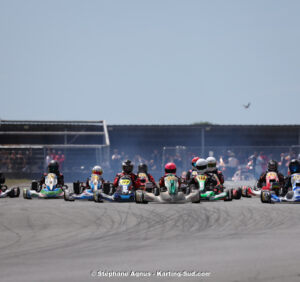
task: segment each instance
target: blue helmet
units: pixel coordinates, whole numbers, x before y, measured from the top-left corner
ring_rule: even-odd
[[[289,169],[291,174],[295,173],[299,173],[300,171],[300,164],[298,160],[296,159],[294,159],[290,161],[289,165]]]

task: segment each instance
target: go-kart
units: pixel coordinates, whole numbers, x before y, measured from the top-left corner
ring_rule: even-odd
[[[292,186],[286,194],[287,195],[281,196],[278,192],[278,191],[280,187],[279,186],[277,190],[272,189],[268,190],[262,190],[261,193],[261,202],[264,203],[300,203],[300,173],[296,173],[291,175],[291,182]]]
[[[242,196],[245,197],[251,198],[252,196],[256,197],[260,197],[263,190],[264,191],[274,191],[274,192],[278,197],[282,190],[282,188],[279,184],[279,180],[278,176],[276,172],[268,172],[266,175],[266,181],[265,185],[261,188],[255,187],[257,186],[252,187],[248,186],[244,186],[240,189],[242,189]]]
[[[12,198],[19,197],[20,193],[20,188],[18,187],[12,187],[8,188],[8,186],[4,184],[0,184],[0,198],[4,198],[8,197]]]
[[[233,189],[229,189],[225,188],[217,182],[217,185],[213,185],[212,183],[208,183],[208,176],[204,174],[198,174],[194,176],[194,182],[197,185],[193,184],[191,185],[193,190],[193,186],[196,186],[199,190],[201,201],[215,201],[217,200],[232,201],[233,197]]]
[[[58,183],[56,175],[52,173],[48,173],[46,177],[45,178],[45,183],[41,187],[37,181],[33,181],[31,187],[31,189],[24,188],[23,191],[23,195],[24,199],[30,199],[34,198],[45,199],[54,199],[63,198],[64,196],[64,190],[68,188],[67,185],[59,186],[56,184]]]
[[[134,202],[135,198],[135,193],[133,185],[132,180],[129,176],[122,176],[119,180],[117,188],[113,187],[112,186],[111,192],[98,190],[94,191],[94,201],[99,202],[107,201],[110,202]]]
[[[89,185],[90,186],[86,187],[85,183],[81,182],[78,181],[73,183],[73,193],[68,189],[64,190],[64,198],[66,201],[85,200],[94,200],[94,192],[97,191],[102,191],[102,182],[98,174],[92,174],[89,181]]]
[[[184,203],[189,202],[196,203],[200,203],[200,195],[198,189],[193,190],[192,189],[188,195],[185,195],[179,186],[179,182],[177,177],[172,174],[166,174],[164,178],[165,187],[161,187],[159,192],[160,193],[156,194],[154,188],[151,193],[143,190],[137,190],[135,193],[135,200],[137,204],[147,204],[148,202],[171,203]]]

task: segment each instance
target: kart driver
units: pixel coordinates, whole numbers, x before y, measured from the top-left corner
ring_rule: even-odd
[[[296,173],[300,173],[300,162],[296,159],[294,159],[290,161],[289,166],[289,174],[286,179],[284,190],[286,190],[283,192],[287,193],[288,189],[292,186],[291,180],[291,176]]]
[[[105,181],[104,180],[102,177],[103,171],[101,167],[102,166],[97,165],[93,167],[91,175],[97,175],[99,176],[99,180],[100,180],[103,185]],[[85,188],[89,189],[91,188],[89,184],[91,179],[91,177],[89,177],[88,179],[87,177],[86,186]]]
[[[192,173],[194,172],[192,171],[197,171],[196,167],[196,163],[199,159],[199,157],[194,157],[191,162],[192,167],[193,168],[189,170],[186,175],[186,181],[190,181]]]
[[[139,180],[141,183],[141,184],[145,182],[147,180],[143,179],[139,179],[139,177],[138,177],[140,173],[142,173],[146,174],[147,177],[149,181],[150,182],[155,186],[153,187],[157,187],[157,185],[154,178],[153,177],[149,172],[148,174],[148,166],[146,164],[142,163],[140,163],[138,167],[138,171],[137,176]]]
[[[52,173],[56,175],[57,177],[57,185],[59,186],[63,186],[64,184],[64,178],[63,174],[59,172],[59,165],[57,161],[56,160],[52,160],[48,165],[48,173],[47,173],[44,173],[39,183],[41,187],[44,183],[45,185],[45,178],[47,175],[49,173]]]
[[[278,170],[278,165],[277,161],[273,160],[270,160],[268,163],[268,167],[266,172],[262,173],[257,183],[257,187],[260,188],[261,188],[265,185],[266,181],[266,176],[268,172],[274,172],[277,174],[279,181],[280,186],[283,187],[284,187],[285,182],[284,177]]]
[[[207,176],[206,183],[204,184],[208,187],[209,186],[216,186],[218,183],[216,179],[213,174],[207,172],[207,164],[208,166],[207,160],[203,159],[199,159],[196,163],[196,167],[197,169],[198,175],[203,175]],[[197,187],[198,187],[198,183],[196,181],[194,177],[189,181],[189,186],[193,184],[194,185]]]
[[[127,160],[122,163],[122,172],[117,174],[114,180],[113,185],[114,187],[118,187],[119,183],[119,179],[124,176],[130,176],[131,179],[133,184],[134,188],[137,189],[140,187],[140,183],[138,179],[137,180],[137,175],[132,172],[134,167],[131,161],[129,160]]]
[[[217,164],[217,162],[215,158],[213,157],[209,157],[206,159],[207,163],[207,174],[213,174],[217,179],[220,183],[222,186],[224,183],[224,177],[221,171],[218,170],[216,166]]]
[[[175,163],[170,162],[165,165],[165,175],[160,178],[159,182],[159,186],[160,188],[165,187],[166,187],[165,184],[165,176],[169,174],[172,174],[178,179],[179,189],[181,185],[181,180],[176,174],[176,168],[177,170]]]

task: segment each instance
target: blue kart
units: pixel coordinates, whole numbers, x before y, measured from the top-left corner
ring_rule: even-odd
[[[290,191],[288,191],[286,195],[282,197],[278,195],[273,191],[263,190],[261,192],[261,201],[264,203],[300,203],[300,173],[296,173],[291,175],[291,182],[292,186]]]
[[[97,202],[104,202],[102,201],[111,202],[134,202],[135,200],[135,192],[133,188],[133,184],[131,178],[128,176],[124,176],[119,179],[118,186],[117,188],[113,188],[112,187],[111,192],[100,190],[95,191],[94,194],[94,200]]]
[[[78,181],[73,183],[73,192],[68,191],[70,190],[65,190],[64,193],[64,198],[66,201],[85,200],[94,200],[94,194],[98,191],[103,191],[102,182],[98,174],[92,174],[89,180],[89,186],[85,187],[84,183]]]

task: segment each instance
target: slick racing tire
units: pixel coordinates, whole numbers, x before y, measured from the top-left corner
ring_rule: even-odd
[[[23,198],[26,199],[32,199],[30,195],[30,193],[28,189],[23,189]]]
[[[99,191],[94,191],[94,201],[98,203],[102,203],[103,201],[101,197],[101,193],[100,195]]]
[[[201,202],[201,194],[199,190],[199,200],[195,201],[192,201],[192,203],[196,204]]]
[[[109,183],[104,183],[103,186],[103,193],[109,195],[111,191],[111,184]]]
[[[38,182],[39,181],[33,180],[31,184],[31,190],[36,190],[34,191],[40,192],[41,189]]]
[[[8,194],[9,197],[12,198],[19,197],[20,193],[20,189],[19,187],[15,187],[11,189],[11,190]]]
[[[79,194],[83,193],[82,192],[81,186],[79,181],[75,182],[73,182],[73,192],[78,195]]]
[[[6,185],[1,185],[1,191],[4,193],[8,188],[8,186]]]
[[[67,201],[74,201],[74,199],[70,197],[70,194],[68,190],[64,190],[64,200]]]
[[[271,193],[268,191],[261,191],[261,202],[264,203],[271,203]]]
[[[147,202],[144,198],[144,192],[142,190],[139,190],[135,191],[135,202],[138,204],[148,204],[148,200]]]
[[[294,193],[293,191],[288,191],[286,195],[286,198],[290,200],[293,199]]]
[[[232,190],[230,189],[226,189],[225,192],[226,192],[226,196],[224,200],[225,201],[232,201]]]

